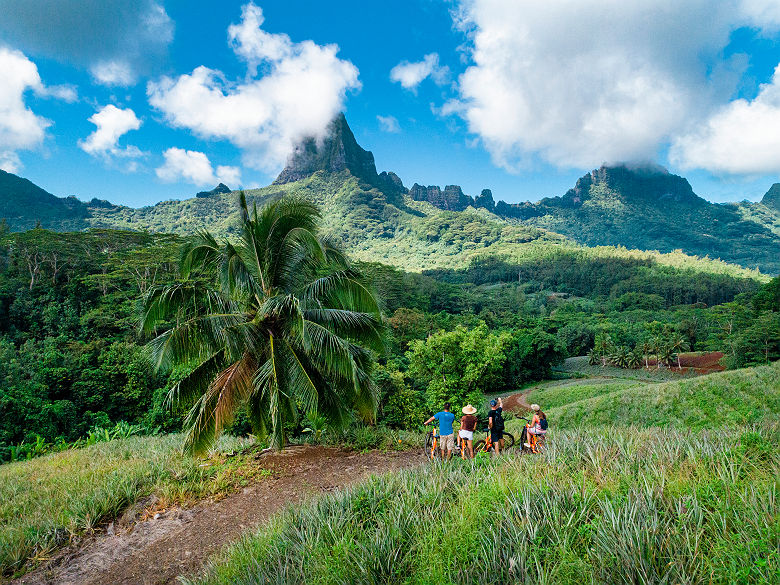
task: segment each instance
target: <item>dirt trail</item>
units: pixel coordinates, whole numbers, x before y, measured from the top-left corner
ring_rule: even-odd
[[[536,389],[536,387],[527,389],[523,392],[507,396],[503,401],[503,408],[510,411],[516,412],[520,414],[525,411],[531,411],[531,405],[527,401],[526,396],[532,391]]]
[[[299,502],[314,495],[333,490],[374,474],[411,467],[422,462],[418,451],[359,453],[324,447],[292,447],[278,454],[269,452],[260,459],[260,465],[273,473],[240,492],[217,501],[207,500],[187,509],[175,508],[148,520],[129,523],[124,529],[110,526],[107,532],[86,541],[76,550],[65,550],[49,563],[13,582],[18,585],[160,585],[176,583],[176,576],[196,573],[210,556],[291,503]]]

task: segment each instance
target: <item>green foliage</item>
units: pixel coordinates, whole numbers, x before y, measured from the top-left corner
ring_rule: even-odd
[[[752,302],[757,311],[780,311],[780,277],[777,277],[763,285],[753,298]]]
[[[550,376],[552,367],[562,362],[566,352],[565,346],[553,335],[538,327],[533,329],[522,329],[513,331],[511,340],[506,352],[506,363],[504,367],[503,386],[507,388],[518,387],[531,380],[541,380]]]
[[[326,430],[328,425],[328,421],[326,417],[318,414],[314,411],[309,411],[302,421],[302,425],[305,427],[302,432],[305,433],[310,433],[315,443],[321,443],[323,436],[323,434]]]
[[[416,340],[407,354],[409,361],[408,375],[417,386],[424,389],[426,405],[429,411],[440,410],[444,402],[450,402],[456,410],[467,403],[482,404],[481,396],[500,382],[511,338],[507,332],[495,333],[489,332],[486,324],[482,323],[470,330],[460,325],[450,332],[440,331],[428,337],[425,341]]]
[[[378,365],[375,370],[375,378],[379,394],[379,405],[378,422],[394,428],[400,428],[409,429],[418,427],[426,417],[425,392],[413,387],[395,362],[390,362],[386,366]]]
[[[239,241],[220,243],[205,231],[184,245],[180,267],[181,282],[151,289],[145,298],[141,329],[155,336],[148,346],[157,369],[164,371],[178,365],[192,368],[169,391],[169,403],[190,408],[185,421],[187,449],[204,452],[244,408],[256,437],[269,437],[274,448],[283,448],[288,428],[297,426],[300,411],[323,413],[335,427],[342,425],[355,408],[366,421],[375,419],[376,397],[370,373],[374,358],[371,350],[382,351],[383,341],[379,307],[369,284],[332,243],[318,234],[320,215],[317,207],[299,198],[287,197],[250,211],[243,193],[240,198],[241,218]]]

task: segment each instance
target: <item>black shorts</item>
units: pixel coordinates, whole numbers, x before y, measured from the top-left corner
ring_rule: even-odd
[[[491,438],[491,441],[495,443],[496,442],[503,439],[503,431],[495,431],[491,430],[490,434]]]

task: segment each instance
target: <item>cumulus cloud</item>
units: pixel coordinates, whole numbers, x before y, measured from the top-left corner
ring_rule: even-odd
[[[444,111],[462,116],[499,165],[512,169],[534,154],[558,166],[591,167],[610,160],[651,159],[680,132],[686,133],[732,95],[739,77],[739,61],[723,62],[722,49],[728,45],[731,32],[741,26],[756,24],[768,29],[780,20],[777,3],[766,0],[727,0],[715,3],[705,0],[636,0],[632,2],[604,2],[600,0],[550,0],[546,2],[506,2],[502,0],[462,0],[456,21],[468,35],[471,64],[459,80],[460,97],[445,106]]]
[[[226,139],[243,150],[245,165],[269,171],[282,165],[296,142],[307,136],[322,138],[328,124],[342,108],[347,91],[360,88],[357,69],[351,62],[337,58],[337,45],[317,45],[312,41],[294,42],[286,35],[268,33],[259,28],[263,22],[262,9],[251,3],[243,6],[241,23],[229,27],[229,40],[236,54],[248,64],[249,78],[241,82],[231,82],[220,72],[201,65],[191,73],[174,78],[164,77],[158,81],[149,83],[147,89],[150,104],[162,113],[171,126],[188,129],[204,139]],[[263,74],[259,77],[257,72],[260,65]]]
[[[424,56],[423,61],[415,62],[404,61],[395,66],[390,73],[390,79],[401,84],[405,89],[416,90],[420,83],[430,76],[438,86],[446,83],[449,76],[449,67],[439,65],[439,56],[436,52]]]
[[[670,152],[670,160],[684,168],[702,168],[719,173],[744,174],[779,173],[780,169],[780,116],[780,66],[777,67],[770,83],[762,85],[756,98],[752,100],[740,99],[733,101],[713,114],[702,126],[690,133],[675,139]]]
[[[33,55],[38,55],[80,67],[91,69],[94,78],[99,82],[109,79],[108,85],[131,85],[139,74],[150,71],[164,56],[173,37],[174,25],[161,4],[155,0],[39,0],[34,1],[0,0],[0,39]],[[107,63],[122,63],[126,69],[123,75],[107,75]]]
[[[132,85],[134,81],[134,75],[132,67],[128,62],[120,60],[108,60],[95,63],[91,66],[90,71],[94,79],[99,83],[108,86],[115,86],[126,87]]]
[[[390,133],[400,133],[401,129],[398,120],[393,116],[387,116],[377,115],[377,120],[379,124],[382,131]]]
[[[89,118],[90,122],[96,125],[97,129],[84,140],[79,142],[80,148],[92,156],[113,157],[124,157],[135,158],[143,155],[137,147],[128,145],[124,149],[118,146],[119,139],[125,134],[130,131],[139,129],[142,123],[131,108],[122,109],[110,104],[103,107]]]
[[[0,168],[10,172],[18,172],[22,167],[17,151],[35,149],[41,145],[45,137],[46,130],[52,123],[48,120],[35,114],[25,103],[25,95],[29,90],[43,97],[71,97],[70,93],[59,88],[47,88],[42,82],[36,65],[20,52],[0,47],[0,70],[3,74],[3,81],[0,85]]]
[[[230,185],[240,184],[240,168],[233,166],[219,166],[214,170],[210,161],[204,153],[172,147],[166,150],[163,154],[165,161],[163,165],[156,169],[157,177],[166,182],[174,182],[182,180],[199,186],[212,185],[221,182]]]

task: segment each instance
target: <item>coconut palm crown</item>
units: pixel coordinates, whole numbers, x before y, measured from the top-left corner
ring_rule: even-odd
[[[382,323],[377,301],[365,280],[332,243],[318,233],[319,208],[302,198],[286,197],[249,211],[244,193],[240,194],[240,240],[218,242],[209,232],[202,232],[183,247],[179,282],[150,291],[145,298],[141,330],[155,336],[148,346],[156,368],[164,370],[183,365],[189,373],[169,390],[169,404],[192,405],[185,419],[185,449],[197,453],[206,451],[240,409],[245,407],[255,435],[269,437],[272,447],[281,448],[285,441],[285,423],[297,423],[299,411],[324,414],[333,424],[343,424],[355,411],[366,420],[372,420],[376,410],[376,395],[370,374],[375,352],[383,349]]]

